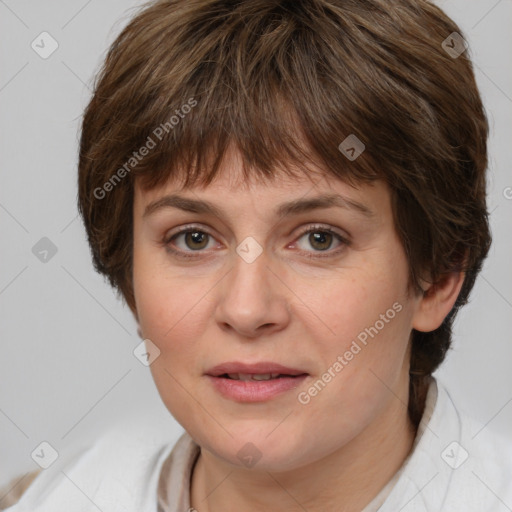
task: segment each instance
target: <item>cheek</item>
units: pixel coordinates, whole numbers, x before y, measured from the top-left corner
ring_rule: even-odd
[[[352,341],[358,338],[363,342],[378,330],[379,338],[394,338],[401,332],[407,332],[409,321],[408,314],[404,313],[407,301],[405,296],[406,280],[399,275],[394,279],[386,279],[381,277],[385,272],[362,270],[352,268],[328,279],[317,279],[313,287],[310,282],[304,281],[300,287],[296,286],[293,291],[299,296],[304,307],[298,305],[297,308],[304,311],[301,315],[303,321],[307,324],[313,338],[317,340],[327,352],[334,350],[338,353],[349,348]]]
[[[207,297],[200,299],[208,288],[203,284],[190,282],[186,279],[174,277],[171,279],[162,274],[138,271],[134,267],[134,281],[136,285],[136,295],[139,323],[144,337],[150,339],[160,350],[159,357],[149,366],[153,379],[163,402],[174,417],[179,423],[188,425],[197,412],[197,406],[191,398],[190,392],[194,389],[194,380],[198,375],[198,362],[201,358],[201,348],[197,342],[206,328],[205,319],[210,318],[205,309],[209,308]]]
[[[204,279],[189,279],[186,268],[172,271],[163,250],[152,248],[147,240],[142,237],[135,237],[134,244],[134,255],[133,272],[134,292],[138,318],[143,334],[158,344],[166,344],[169,339],[176,338],[176,331],[197,326],[197,313],[201,306],[200,298],[204,295],[207,288]]]
[[[188,353],[194,348],[193,340],[199,339],[206,328],[206,320],[211,316],[208,312],[210,304],[206,295],[208,288],[204,282],[192,282],[182,279],[149,276],[145,280],[139,281],[136,293],[139,322],[144,336],[152,340],[159,348],[164,356],[168,351]]]
[[[389,389],[399,389],[401,380],[407,369],[407,351],[412,319],[412,308],[406,296],[407,275],[404,269],[398,265],[393,275],[383,266],[375,267],[375,271],[350,269],[350,278],[341,275],[336,279],[316,282],[315,287],[304,287],[302,292],[307,295],[304,301],[316,315],[310,315],[311,320],[307,322],[310,338],[315,340],[314,348],[323,364],[320,370],[318,389],[305,389],[305,400],[311,399],[311,409],[319,411],[336,403],[343,411],[350,410],[362,416],[380,408],[380,404],[387,400],[392,394]]]

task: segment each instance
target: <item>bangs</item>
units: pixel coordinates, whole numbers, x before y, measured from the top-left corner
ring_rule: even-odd
[[[229,89],[214,92],[220,97],[213,103],[218,105],[219,99],[227,103],[218,110],[209,109],[207,103],[201,108],[200,96],[190,96],[197,105],[176,126],[170,121],[161,123],[150,137],[158,147],[139,165],[133,169],[133,175],[144,191],[164,185],[170,179],[181,184],[183,188],[208,185],[217,176],[228,153],[234,151],[238,154],[240,166],[238,176],[240,185],[251,182],[270,182],[281,176],[294,178],[318,176],[328,174],[352,183],[360,180],[374,178],[373,170],[366,175],[359,166],[357,179],[353,168],[348,172],[348,161],[344,162],[331,133],[325,147],[305,129],[300,113],[293,111],[289,102],[276,95],[267,100],[265,112],[258,111],[255,103],[236,106],[234,101],[228,97]]]
[[[366,145],[368,132],[361,120],[380,108],[375,98],[369,95],[363,70],[341,52],[333,53],[328,37],[340,38],[338,34],[328,34],[336,27],[324,23],[325,40],[318,37],[320,28],[309,20],[319,17],[307,12],[320,8],[313,2],[298,2],[290,13],[284,3],[263,2],[266,10],[257,12],[257,2],[240,3],[240,16],[236,15],[237,6],[228,14],[217,4],[204,4],[203,8],[194,6],[194,23],[185,26],[169,23],[147,43],[155,45],[155,54],[149,48],[145,53],[146,62],[137,62],[137,55],[130,57],[137,72],[128,72],[132,118],[121,130],[131,138],[126,155],[148,143],[151,147],[146,156],[130,171],[145,190],[160,186],[170,179],[181,181],[184,187],[209,184],[215,178],[228,148],[236,148],[241,158],[241,180],[259,179],[270,180],[282,173],[292,177],[315,174],[313,168],[321,168],[328,174],[352,183],[377,178],[377,167],[366,152],[352,162],[337,148],[349,135],[355,136]],[[355,40],[344,51],[351,52],[351,45],[358,46]],[[328,13],[322,11],[321,16],[328,19]],[[349,32],[342,40],[350,40]],[[169,50],[161,52],[161,44]],[[127,140],[119,133],[118,140]]]

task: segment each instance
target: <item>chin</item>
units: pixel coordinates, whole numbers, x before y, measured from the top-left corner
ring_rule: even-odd
[[[227,463],[239,467],[244,467],[250,470],[256,470],[274,472],[282,472],[291,470],[307,463],[304,459],[304,447],[308,446],[311,450],[311,444],[296,438],[282,425],[277,428],[275,422],[261,423],[256,427],[252,419],[252,426],[240,424],[227,429],[233,433],[233,437],[226,434],[219,437],[213,438],[207,434],[196,439],[202,447]]]

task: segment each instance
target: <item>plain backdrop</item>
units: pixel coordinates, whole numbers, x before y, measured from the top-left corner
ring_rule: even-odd
[[[110,43],[128,21],[132,7],[142,2],[122,0],[50,0],[44,1],[0,0],[0,173],[0,234],[1,238],[0,293],[1,380],[0,393],[0,484],[19,474],[38,467],[30,455],[43,440],[48,442],[59,452],[84,440],[92,440],[115,422],[135,417],[151,418],[172,442],[182,431],[161,402],[148,370],[131,353],[140,341],[133,318],[104,281],[93,269],[83,227],[76,211],[76,176],[77,148],[81,115],[88,101],[93,77]],[[511,269],[512,243],[512,73],[508,56],[512,47],[512,0],[447,0],[438,2],[460,26],[470,45],[479,84],[491,123],[489,187],[489,203],[494,243],[469,305],[461,312],[456,323],[453,349],[438,374],[458,404],[487,425],[510,436],[512,432],[512,273]],[[30,46],[45,36],[45,52],[57,41],[58,48],[45,60]],[[42,262],[41,248],[50,251]]]

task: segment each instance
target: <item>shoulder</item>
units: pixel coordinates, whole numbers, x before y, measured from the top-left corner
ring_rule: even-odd
[[[481,424],[455,404],[448,390],[440,383],[434,380],[429,391],[430,403],[420,425],[420,434],[412,452],[404,465],[399,479],[382,508],[382,512],[401,510],[403,512],[429,512],[433,510],[475,512],[495,512],[512,506],[512,439],[498,434],[489,427]]]
[[[490,423],[483,423],[475,418],[462,408],[455,404],[448,390],[441,386],[440,393],[446,403],[445,410],[452,410],[451,416],[457,416],[460,427],[459,437],[452,440],[444,448],[441,455],[444,463],[449,467],[451,472],[452,484],[446,498],[446,505],[454,509],[456,503],[460,503],[462,494],[468,503],[468,511],[474,511],[482,512],[506,509],[512,508],[512,431],[510,436],[505,436],[499,432],[495,431]],[[438,420],[438,425],[442,425],[443,419],[441,415]]]
[[[23,495],[18,504],[8,510],[14,512],[44,512],[65,509],[69,512],[79,511],[83,512],[91,510],[126,511],[149,509],[156,499],[159,472],[162,464],[174,447],[175,442],[165,438],[165,432],[144,422],[136,421],[126,424],[117,424],[107,430],[94,443],[83,443],[61,454],[54,464],[41,472]]]

